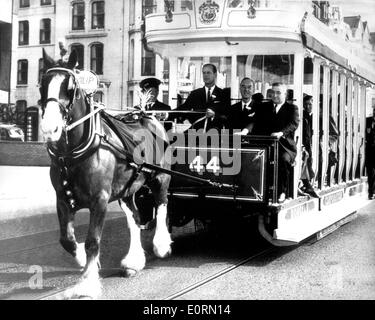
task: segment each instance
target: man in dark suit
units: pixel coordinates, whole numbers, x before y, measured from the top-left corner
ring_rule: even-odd
[[[205,118],[195,115],[190,115],[185,118],[194,124],[194,128],[198,129],[202,128],[206,130],[213,128],[217,128],[219,129],[226,125],[227,117],[227,108],[229,100],[224,91],[224,90],[216,86],[217,72],[216,66],[212,64],[205,64],[202,69],[204,87],[192,91],[189,95],[184,104],[182,104],[177,110],[200,111],[205,110],[206,114]]]
[[[242,130],[241,134],[246,134],[250,131],[251,132],[254,121],[255,111],[257,102],[252,99],[254,87],[254,82],[251,78],[244,77],[240,84],[241,101],[233,105],[229,108],[228,119],[228,127],[231,129],[237,129]]]
[[[279,202],[284,202],[285,200],[288,189],[290,175],[297,153],[296,143],[294,139],[294,135],[300,121],[298,107],[286,101],[286,97],[287,89],[285,85],[281,83],[274,83],[272,87],[274,94],[272,99],[274,108],[273,113],[270,117],[271,123],[270,121],[271,136],[279,138],[279,161],[278,165],[279,169],[278,181],[279,189]]]
[[[309,194],[314,197],[319,197],[311,184],[311,180],[315,177],[315,174],[312,167],[312,150],[313,128],[313,117],[312,113],[313,101],[313,97],[310,95],[306,95],[303,99],[303,107],[302,142],[302,161],[303,161],[301,173],[301,179],[304,188],[302,192]]]
[[[154,78],[147,78],[143,80],[139,84],[142,91],[142,95],[143,94],[149,95],[148,96],[147,102],[145,107],[146,111],[170,111],[171,107],[157,100],[157,98],[159,94],[159,86],[161,83],[160,79]],[[164,118],[163,121],[168,116],[167,112],[165,115],[161,114],[157,114],[156,117],[159,118]]]
[[[373,106],[373,116],[366,119],[366,133],[365,156],[365,161],[368,179],[368,196],[369,200],[373,199],[374,194],[375,190],[375,109]]]

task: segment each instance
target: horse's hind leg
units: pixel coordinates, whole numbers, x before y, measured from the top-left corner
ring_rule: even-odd
[[[172,242],[167,223],[167,202],[168,204],[167,193],[168,189],[170,180],[170,176],[165,174],[159,174],[153,181],[150,187],[154,195],[156,206],[157,204],[156,213],[156,227],[155,234],[153,240],[153,250],[155,255],[160,258],[164,258],[169,256],[172,252],[171,245]]]
[[[65,202],[61,200],[57,200],[57,210],[60,227],[60,242],[63,248],[74,257],[79,266],[83,268],[86,264],[86,254],[84,246],[84,243],[77,243],[74,232],[74,214],[76,213],[70,210]]]
[[[134,218],[133,213],[129,207],[132,206],[128,203],[124,202],[123,200],[119,200],[119,203],[126,216],[127,221],[127,225],[130,232],[130,245],[129,250],[126,256],[121,260],[121,265],[126,275],[129,276],[135,275],[136,273],[144,268],[146,261],[145,254],[141,242],[141,236],[140,229],[136,223]]]

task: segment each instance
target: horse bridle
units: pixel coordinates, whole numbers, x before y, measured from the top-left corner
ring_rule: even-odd
[[[44,107],[43,113],[48,102],[53,102],[57,103],[63,116],[64,122],[63,131],[65,134],[65,140],[68,145],[68,132],[84,122],[95,116],[95,115],[106,107],[102,104],[98,104],[91,101],[89,102],[90,106],[90,112],[77,121],[70,123],[69,115],[75,102],[77,98],[77,91],[81,89],[79,82],[76,77],[76,73],[69,69],[60,67],[56,67],[47,70],[46,74],[53,71],[62,71],[68,74],[73,77],[74,87],[74,91],[69,103],[67,106],[63,105],[57,98],[48,98],[43,105]],[[86,150],[85,146],[84,148],[72,151],[72,154],[79,153]],[[96,131],[95,125],[95,120],[91,130]],[[91,136],[89,144],[91,144],[94,134],[91,134]],[[81,96],[85,97],[85,96],[81,91]],[[52,151],[50,149],[50,154]]]
[[[56,98],[48,98],[43,104],[43,115],[45,110],[46,106],[49,102],[53,102],[57,103],[63,116],[65,121],[66,121],[67,123],[69,114],[76,99],[78,88],[79,90],[79,82],[77,81],[75,72],[69,69],[60,67],[55,67],[47,70],[46,73],[47,74],[54,71],[62,71],[69,74],[73,78],[74,86],[74,91],[72,97],[70,97],[70,101],[68,105],[66,106],[62,104],[60,100]]]

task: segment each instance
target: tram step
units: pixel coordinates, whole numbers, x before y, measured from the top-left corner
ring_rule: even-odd
[[[342,201],[323,208],[321,211],[315,211],[301,217],[292,222],[289,223],[280,228],[274,230],[273,238],[277,240],[283,240],[298,243],[311,236],[316,234],[318,239],[322,238],[356,217],[356,211],[363,207],[371,202],[362,196],[354,196],[346,199]]]

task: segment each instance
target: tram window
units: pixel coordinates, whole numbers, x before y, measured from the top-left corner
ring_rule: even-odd
[[[313,63],[311,58],[310,57],[306,57],[304,60],[304,85],[312,85],[313,81]]]
[[[216,85],[221,88],[230,87],[231,79],[231,57],[179,57],[178,60],[178,93],[184,98],[186,94],[198,88],[203,86],[202,72],[201,71],[204,64],[209,63],[214,64],[217,68],[217,80]]]
[[[272,83],[281,82],[287,85],[292,85],[294,81],[293,77],[294,75],[294,55],[249,55],[245,56],[237,56],[237,76],[239,81],[245,77],[251,77],[257,84],[257,90],[261,92],[265,95],[267,90],[271,85]]]

